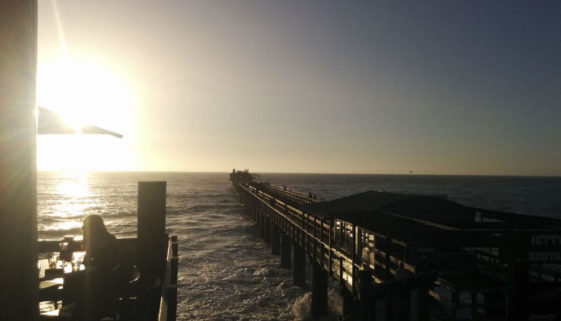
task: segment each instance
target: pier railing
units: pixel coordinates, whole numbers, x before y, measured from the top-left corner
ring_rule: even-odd
[[[309,254],[310,259],[322,266],[328,271],[349,290],[354,292],[355,272],[361,267],[353,263],[352,259],[342,251],[332,247],[330,244],[330,232],[331,222],[316,217],[275,198],[269,194],[252,186],[245,186],[237,185],[237,189],[241,197],[244,204],[252,204],[252,214],[263,215],[267,217],[271,222],[277,226],[297,244]],[[257,217],[257,221],[263,218]]]
[[[436,320],[515,320],[517,315],[528,315],[541,312],[540,308],[555,298],[552,293],[561,293],[561,238],[559,221],[502,213],[467,207],[440,198],[428,198],[430,206],[443,206],[457,216],[439,219],[433,207],[415,207],[420,203],[405,203],[412,214],[384,209],[373,212],[347,212],[335,214],[324,214],[326,203],[316,206],[320,199],[309,193],[292,191],[282,186],[252,181],[232,181],[250,217],[256,222],[261,234],[271,246],[273,254],[281,254],[281,266],[290,266],[290,250],[286,250],[287,244],[292,247],[294,282],[302,286],[301,275],[305,274],[299,266],[303,255],[307,255],[313,267],[312,294],[312,315],[320,316],[327,296],[318,294],[327,291],[323,279],[329,276],[338,282],[343,294],[344,306],[349,306],[349,300],[360,305],[366,320],[376,320],[376,316],[393,314],[393,320],[427,320],[428,316]]]
[[[281,254],[281,265],[286,265],[282,247],[289,242],[294,248],[294,268],[299,252],[306,253],[314,269],[313,275],[325,275],[333,278],[353,302],[368,301],[370,305],[384,304],[384,309],[398,310],[406,314],[416,313],[420,315],[426,314],[427,309],[418,306],[426,301],[428,286],[435,277],[430,273],[413,274],[415,267],[409,263],[404,267],[410,271],[410,277],[405,280],[393,280],[399,264],[404,259],[403,249],[407,246],[402,242],[374,232],[363,232],[360,240],[356,239],[353,228],[348,231],[346,226],[334,224],[334,220],[329,217],[320,217],[304,211],[297,205],[319,201],[303,193],[289,193],[283,188],[248,183],[250,184],[233,184],[248,213],[258,224],[261,234],[271,245],[273,254]],[[363,246],[363,242],[367,244],[376,233],[380,244],[385,243],[385,247],[374,248],[372,244],[372,250],[376,252],[377,268],[373,268],[358,257],[356,249]],[[312,283],[312,299],[323,296],[315,293],[321,290],[314,290],[322,284],[315,276]],[[321,315],[322,304],[315,303],[316,309],[312,303],[312,314]],[[416,293],[413,300],[407,299],[412,293]],[[338,233],[347,237],[337,236]],[[393,299],[388,299],[389,293]],[[403,250],[397,250],[399,246]]]
[[[165,270],[162,287],[159,309],[158,321],[175,321],[176,319],[177,296],[178,282],[178,241],[177,236],[173,236],[169,239],[167,251]]]
[[[312,204],[320,202],[324,200],[311,193],[306,193],[298,191],[290,190],[283,186],[267,183],[260,183],[253,181],[248,184],[253,187],[253,188],[267,192],[270,196],[282,200],[286,203],[291,204]]]

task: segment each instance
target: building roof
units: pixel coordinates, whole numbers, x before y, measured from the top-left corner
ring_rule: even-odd
[[[348,213],[367,212],[387,212],[399,215],[418,219],[434,221],[443,224],[455,224],[472,222],[474,219],[474,211],[467,207],[441,197],[433,196],[402,194],[369,191],[334,200],[314,204],[307,206],[306,210],[313,214],[324,217],[326,216],[338,218],[349,217]]]
[[[343,220],[373,231],[379,231],[384,233],[408,235],[413,234],[440,234],[447,235],[451,233],[459,235],[467,233],[473,236],[491,234],[502,231],[545,230],[557,229],[561,225],[561,221],[547,218],[533,217],[525,215],[496,212],[462,205],[439,196],[402,194],[369,191],[329,201],[313,204],[306,206],[305,211],[318,216],[327,217]]]

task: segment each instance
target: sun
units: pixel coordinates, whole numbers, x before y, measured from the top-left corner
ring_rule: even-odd
[[[131,90],[124,78],[95,60],[81,59],[67,56],[63,59],[42,63],[38,66],[37,83],[37,104],[60,114],[65,120],[76,128],[86,124],[90,124],[123,134],[125,138],[121,140],[110,137],[91,135],[44,135],[38,137],[38,169],[43,170],[120,170],[129,167],[126,163],[130,157],[124,154],[127,150],[133,128],[133,107]]]

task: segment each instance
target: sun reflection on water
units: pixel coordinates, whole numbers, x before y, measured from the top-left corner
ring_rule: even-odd
[[[77,198],[89,196],[89,191],[87,177],[87,172],[77,171],[75,172],[69,172],[68,176],[64,176],[66,178],[59,183],[55,187],[57,194],[70,198]]]
[[[96,200],[94,193],[90,190],[89,181],[89,174],[85,171],[71,171],[62,173],[59,180],[54,186],[51,196],[51,200],[47,200],[47,206],[49,206],[49,215],[52,219],[40,228],[45,231],[67,231],[73,233],[78,233],[82,225],[82,219],[87,213],[88,208],[90,208]]]

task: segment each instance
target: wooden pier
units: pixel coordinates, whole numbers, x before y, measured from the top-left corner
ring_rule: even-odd
[[[367,192],[331,201],[324,201],[312,194],[299,192],[254,180],[250,173],[233,171],[230,178],[249,216],[256,222],[261,234],[271,246],[273,254],[280,255],[281,267],[292,267],[295,285],[305,285],[306,255],[312,267],[312,297],[311,314],[316,317],[327,313],[327,295],[328,277],[338,283],[344,303],[343,318],[361,320],[527,320],[532,316],[555,320],[561,316],[558,303],[561,298],[561,220],[499,212],[464,206],[439,196],[405,195],[382,192]]]

